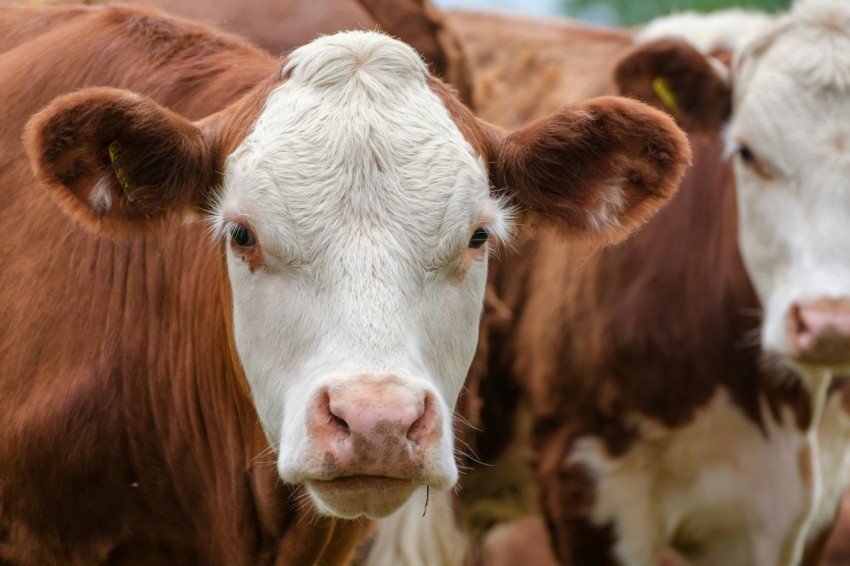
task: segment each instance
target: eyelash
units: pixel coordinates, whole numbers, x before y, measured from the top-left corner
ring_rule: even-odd
[[[236,245],[244,248],[253,247],[257,243],[254,234],[251,229],[241,224],[233,224],[229,227],[228,231],[231,237],[231,241]]]
[[[477,228],[473,233],[471,237],[469,242],[468,247],[472,249],[479,249],[487,243],[489,239],[489,230],[485,228]]]

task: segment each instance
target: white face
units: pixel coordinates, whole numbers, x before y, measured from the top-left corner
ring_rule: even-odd
[[[850,341],[848,335],[850,287],[850,61],[850,27],[832,27],[837,14],[820,15],[826,28],[814,30],[812,22],[787,24],[741,57],[734,79],[735,106],[728,134],[734,157],[734,171],[738,197],[740,249],[750,276],[764,308],[763,348],[799,362],[803,358],[826,366],[850,362]],[[850,9],[843,9],[844,20],[850,23]],[[816,341],[828,334],[831,344]]]
[[[262,424],[279,457],[277,466],[284,481],[306,485],[320,511],[339,516],[382,516],[399,507],[417,484],[448,489],[458,478],[453,454],[452,411],[475,350],[487,270],[486,246],[470,246],[470,239],[479,227],[493,232],[505,230],[505,214],[491,197],[485,168],[426,81],[426,69],[412,48],[385,37],[360,32],[325,37],[293,53],[284,71],[289,78],[272,91],[251,133],[228,159],[217,221],[226,238],[227,262],[232,287],[236,344]],[[237,245],[246,235],[238,226],[250,228],[256,244]]]

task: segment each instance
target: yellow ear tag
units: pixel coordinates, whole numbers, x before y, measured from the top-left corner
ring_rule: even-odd
[[[132,182],[120,162],[123,148],[117,140],[114,140],[109,146],[108,150],[112,166],[117,179],[129,201],[133,201],[131,194],[134,187]]]
[[[677,104],[675,95],[671,88],[666,78],[662,76],[657,76],[652,80],[651,87],[653,91],[658,97],[667,109],[677,114],[681,114],[681,111]]]

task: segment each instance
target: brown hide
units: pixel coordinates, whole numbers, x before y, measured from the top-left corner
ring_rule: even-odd
[[[632,37],[629,31],[591,27],[567,20],[538,19],[516,15],[508,16],[484,13],[459,11],[445,13],[446,21],[458,36],[468,59],[474,84],[472,105],[477,114],[484,119],[506,127],[519,127],[566,104],[597,96],[615,93],[612,72],[618,56],[632,44]]]
[[[649,415],[670,427],[685,425],[718,388],[725,388],[744,413],[757,424],[763,422],[757,398],[763,396],[774,415],[782,405],[793,407],[800,427],[809,423],[808,395],[794,379],[781,379],[760,367],[758,346],[752,336],[759,324],[759,307],[737,252],[734,192],[718,139],[693,135],[694,163],[674,200],[628,242],[600,252],[596,246],[569,244],[547,229],[536,229],[535,238],[520,238],[515,250],[504,254],[490,272],[492,297],[484,319],[487,334],[469,383],[477,386],[477,395],[466,394],[468,416],[483,432],[468,435],[468,441],[483,462],[494,463],[509,446],[518,411],[529,407],[534,421],[532,462],[540,492],[539,503],[560,560],[567,564],[612,564],[613,529],[591,525],[588,515],[595,496],[593,482],[582,469],[565,462],[575,439],[588,432],[600,436],[612,455],[622,454],[631,444],[634,433],[625,419],[627,412]],[[616,91],[613,74],[619,62],[634,45],[629,31],[592,28],[567,21],[459,12],[448,15],[467,51],[475,77],[473,105],[479,117],[512,128],[543,115],[558,105]],[[461,491],[459,516],[482,546],[472,551],[479,559],[515,540],[510,527],[489,539],[487,520],[476,526],[463,506],[476,504]],[[489,495],[518,490],[510,482],[530,482],[531,478],[514,473]],[[806,564],[815,564],[824,533],[812,533]],[[470,484],[502,473],[498,466],[470,472]],[[528,547],[517,556],[514,563],[533,563],[536,549]],[[536,512],[531,501],[519,513]],[[719,107],[716,115],[727,113],[729,107]]]
[[[225,270],[204,225],[164,226],[162,235],[112,240],[81,229],[35,181],[19,139],[30,114],[60,93],[99,84],[135,89],[188,119],[198,119],[224,107],[279,70],[279,62],[238,39],[189,22],[174,22],[129,9],[60,8],[36,13],[28,9],[0,9],[0,99],[5,115],[0,131],[0,223],[13,232],[2,252],[0,322],[0,562],[7,564],[281,564],[343,564],[366,525],[317,517],[310,506],[297,510],[288,486],[279,485],[274,461],[240,377],[229,337],[230,299]]]
[[[275,55],[283,54],[322,35],[353,29],[375,29],[390,34],[413,46],[429,64],[433,73],[453,85],[463,101],[470,102],[470,81],[465,58],[455,33],[446,25],[442,13],[431,5],[430,0],[153,0],[138,0],[132,4],[153,6],[182,17],[189,18],[240,34]],[[70,4],[75,0],[25,0],[28,5]],[[113,0],[82,0],[85,5],[117,3]]]

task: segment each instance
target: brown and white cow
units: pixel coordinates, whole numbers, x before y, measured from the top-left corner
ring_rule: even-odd
[[[775,22],[765,24],[735,52],[731,72],[679,40],[660,38],[639,47],[621,63],[617,74],[623,90],[644,93],[647,100],[664,105],[683,122],[722,138],[731,157],[736,199],[738,249],[762,310],[759,340],[768,365],[778,364],[777,373],[793,368],[803,393],[805,416],[798,425],[806,435],[789,439],[797,461],[793,475],[773,498],[782,498],[786,521],[777,520],[774,501],[765,501],[762,512],[746,522],[753,535],[779,542],[777,552],[762,548],[768,544],[758,540],[753,555],[759,563],[800,563],[806,547],[822,543],[837,512],[850,470],[850,403],[829,391],[843,392],[842,381],[835,378],[850,367],[850,255],[844,253],[850,203],[850,124],[850,58],[850,5],[832,0],[802,0]],[[658,91],[658,80],[667,81],[672,99]]]
[[[844,305],[850,286],[844,274],[849,265],[840,242],[846,240],[848,171],[843,139],[847,135],[848,7],[836,2],[809,2],[772,24],[757,16],[737,30],[769,29],[742,51],[727,83],[725,67],[681,41],[657,40],[635,47],[634,32],[590,29],[569,23],[457,14],[453,17],[477,75],[473,106],[486,119],[514,127],[536,117],[560,93],[580,98],[611,92],[618,80],[626,93],[645,96],[694,129],[695,162],[673,202],[629,242],[601,253],[545,230],[502,258],[491,279],[512,321],[490,332],[487,379],[482,381],[482,431],[476,440],[482,460],[499,463],[506,442],[487,430],[505,430],[505,415],[516,411],[517,391],[526,391],[531,406],[541,507],[560,560],[572,564],[794,564],[815,561],[833,520],[846,481],[850,399],[843,379],[830,377],[850,360]],[[725,160],[721,128],[734,105],[729,133],[738,145],[733,184]],[[515,89],[518,84],[539,86],[539,97]],[[488,544],[512,539],[495,533]],[[763,361],[758,342],[769,354]]]
[[[475,349],[487,269],[488,237],[504,238],[515,215],[535,215],[572,237],[615,242],[639,225],[672,195],[690,157],[686,139],[667,116],[641,103],[609,97],[566,109],[525,128],[507,133],[476,119],[428,70],[412,48],[380,34],[360,31],[324,37],[291,53],[283,63],[234,37],[146,9],[123,7],[8,8],[0,9],[0,191],[0,222],[7,234],[0,283],[0,561],[13,564],[108,563],[336,564],[344,562],[364,530],[364,518],[386,515],[420,488],[449,489],[457,479],[450,417]]]

